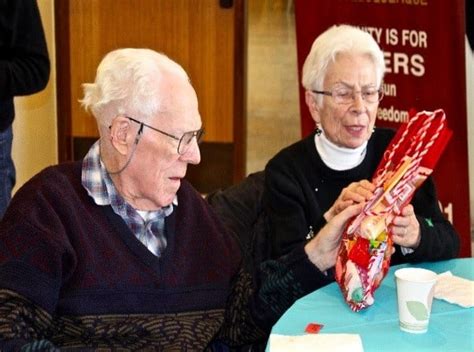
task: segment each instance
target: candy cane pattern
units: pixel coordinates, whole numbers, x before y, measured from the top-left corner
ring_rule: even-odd
[[[421,114],[418,114],[415,116],[409,121],[407,126],[404,132],[398,142],[391,148],[384,153],[384,157],[383,157],[386,161],[384,168],[379,171],[379,175],[375,176],[378,181],[379,182],[375,185],[379,187],[382,182],[383,184],[383,179],[384,179],[387,172],[390,168],[393,160],[393,157],[401,144],[404,142],[409,131],[409,127],[415,123],[419,118]]]
[[[406,183],[411,181],[417,174],[421,162],[424,157],[440,135],[441,131],[445,128],[445,120],[446,118],[442,110],[437,110],[433,113],[425,112],[418,114],[410,121],[401,138],[394,146],[389,155],[386,166],[383,170],[383,172],[378,181],[378,188],[384,180],[384,176],[390,168],[395,152],[399,147],[401,143],[405,140],[411,125],[423,114],[429,117],[424,121],[422,126],[412,140],[409,148],[407,152],[407,156],[411,156],[413,159],[409,167],[398,183],[391,192],[391,196],[386,209],[383,213],[390,212],[393,208],[398,197],[405,188]],[[434,120],[439,113],[442,113],[439,123],[435,132],[430,138],[427,143],[425,141],[426,135]],[[370,209],[366,212],[370,215]]]
[[[444,114],[442,116],[436,130],[425,145],[423,145],[427,132],[431,126],[435,118],[438,113],[442,113],[442,110],[438,110],[433,113],[429,114],[431,115],[424,123],[422,127],[417,134],[419,141],[417,145],[413,154],[413,160],[409,168],[393,191],[394,198],[397,198],[397,196],[404,187],[406,183],[412,181],[418,172],[420,164],[423,158],[428,152],[435,142],[440,135],[442,130],[445,128],[445,120],[446,118]]]

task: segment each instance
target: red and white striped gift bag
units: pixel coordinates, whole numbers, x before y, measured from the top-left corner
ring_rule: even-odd
[[[446,117],[443,110],[439,109],[433,112],[424,111],[417,114],[407,123],[402,125],[390,143],[372,178],[372,182],[377,186],[373,196],[366,204],[362,212],[349,222],[343,234],[336,263],[336,278],[345,300],[353,311],[358,311],[373,304],[374,300],[374,293],[389,269],[392,246],[391,234],[388,229],[393,219],[411,200],[415,191],[426,179],[432,172],[453,132],[447,127]]]

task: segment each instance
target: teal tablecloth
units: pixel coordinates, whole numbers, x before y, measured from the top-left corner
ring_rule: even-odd
[[[365,310],[355,313],[346,304],[336,283],[326,286],[298,300],[280,319],[273,327],[272,333],[287,335],[303,335],[306,325],[311,322],[325,325],[319,333],[341,333],[360,334],[365,352],[378,351],[474,351],[474,308],[463,308],[457,305],[451,304],[434,298],[428,332],[424,334],[412,334],[404,332],[399,329],[394,271],[399,268],[409,266],[425,268],[440,273],[450,270],[454,275],[469,279],[474,281],[474,258],[465,258],[438,262],[402,265],[392,267],[380,286],[375,293],[375,303]]]

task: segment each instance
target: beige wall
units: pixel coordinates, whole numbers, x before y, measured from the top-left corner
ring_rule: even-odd
[[[17,183],[15,189],[16,190],[32,176],[45,167],[49,165],[57,163],[57,146],[56,91],[55,51],[54,42],[54,0],[37,0],[40,10],[45,31],[51,63],[51,73],[49,82],[45,90],[39,93],[26,97],[15,98],[16,117],[13,126],[14,139],[13,140],[13,151],[12,153],[17,172]]]

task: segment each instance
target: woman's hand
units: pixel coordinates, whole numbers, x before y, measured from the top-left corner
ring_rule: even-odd
[[[393,242],[403,247],[415,249],[417,248],[420,242],[421,237],[420,230],[420,225],[416,217],[413,206],[410,204],[403,208],[400,214],[394,218],[390,226],[390,230],[392,235]]]
[[[320,271],[325,271],[335,265],[337,256],[338,249],[340,245],[342,234],[348,220],[357,215],[363,210],[364,203],[360,203],[347,206],[330,220],[318,233],[311,241],[306,244],[305,249],[309,259],[313,264],[317,266]]]
[[[348,186],[342,190],[339,196],[329,210],[325,212],[324,217],[327,222],[328,222],[335,216],[341,212],[349,206],[355,204],[363,203],[367,201],[373,194],[375,187],[372,183],[367,180],[360,180],[362,181],[352,183]]]

